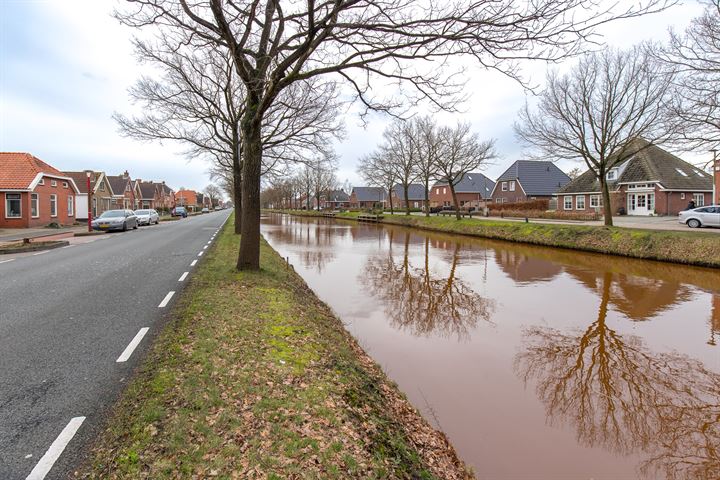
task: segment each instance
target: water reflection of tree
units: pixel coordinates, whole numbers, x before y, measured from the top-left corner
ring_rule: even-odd
[[[398,262],[394,256],[392,247],[394,232],[390,231],[390,248],[387,254],[369,258],[360,278],[362,284],[385,305],[385,312],[395,326],[409,330],[416,335],[426,335],[437,333],[450,336],[454,335],[461,339],[466,338],[479,321],[489,322],[494,303],[476,293],[456,275],[460,251],[459,243],[452,247],[451,264],[447,276],[439,277],[430,270],[429,252],[430,238],[424,238],[424,259],[422,267],[411,266],[409,258],[410,233],[405,232],[402,258]]]
[[[527,382],[535,379],[537,394],[543,402],[550,422],[568,423],[576,429],[579,442],[588,446],[601,446],[621,454],[638,453],[646,455],[640,470],[652,478],[662,474],[671,479],[720,479],[720,375],[707,370],[700,362],[678,353],[656,353],[648,350],[637,337],[624,338],[606,324],[606,318],[611,292],[612,274],[606,273],[603,280],[602,298],[597,319],[580,335],[570,335],[548,327],[533,327],[525,330],[525,348],[516,356],[516,372]]]

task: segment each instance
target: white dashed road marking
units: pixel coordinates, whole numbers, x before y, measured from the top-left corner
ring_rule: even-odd
[[[175,291],[170,291],[165,297],[162,301],[158,306],[158,308],[164,308],[169,302],[175,293]]]
[[[184,272],[181,276],[178,281],[181,282],[183,282],[186,278],[188,276],[189,272]]]
[[[198,253],[198,256],[202,256],[204,252],[202,251]]]
[[[74,417],[70,421],[55,440],[27,477],[26,480],[43,480],[49,472],[57,460],[76,433],[84,421],[86,417]]]
[[[193,260],[190,265],[191,266],[195,266],[197,262],[197,260]]]
[[[115,362],[118,363],[126,362],[130,357],[150,328],[143,326],[131,341]]]
[[[13,259],[4,260],[0,261],[0,264],[10,262],[15,260],[15,258],[11,258]]]
[[[50,251],[48,250],[44,250],[46,251],[41,251],[33,254],[33,256],[35,256],[47,253]]]

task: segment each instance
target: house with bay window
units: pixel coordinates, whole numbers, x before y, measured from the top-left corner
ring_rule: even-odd
[[[29,153],[19,152],[0,152],[0,228],[20,228],[39,227],[54,223],[62,225],[70,225],[75,222],[76,210],[75,200],[79,192],[77,185],[72,178]]]
[[[697,207],[712,203],[713,179],[711,175],[665,150],[642,140],[636,140],[637,152],[627,160],[608,171],[606,176],[610,192],[610,201],[613,214],[644,215],[676,215],[681,211],[687,209],[692,200]],[[558,211],[576,211],[587,212],[598,211],[604,206],[599,182],[593,170],[589,170],[584,173],[557,191],[556,195],[558,202],[557,207]]]

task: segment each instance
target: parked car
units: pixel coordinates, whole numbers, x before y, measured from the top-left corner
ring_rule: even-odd
[[[153,209],[143,209],[139,210],[136,210],[135,213],[138,221],[138,225],[150,225],[159,223],[159,215],[157,211]]]
[[[135,229],[139,228],[137,218],[132,210],[116,209],[114,210],[108,210],[104,212],[92,222],[92,228],[95,230],[105,231],[120,230],[125,231],[130,228]]]
[[[187,217],[187,211],[185,207],[175,207],[171,212],[171,216],[179,216],[184,218]]]
[[[208,207],[204,207],[201,211],[201,213],[209,213],[209,209]]]
[[[720,227],[720,205],[713,205],[711,206],[705,206],[683,211],[679,213],[679,222],[685,224],[689,227],[694,228],[702,227],[706,226],[711,227]]]

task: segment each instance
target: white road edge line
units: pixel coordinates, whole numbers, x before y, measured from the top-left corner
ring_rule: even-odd
[[[207,249],[208,246],[206,244],[204,247],[203,245],[203,250]]]
[[[115,362],[118,363],[126,362],[130,357],[141,341],[148,331],[150,327],[142,327],[138,332]]]
[[[27,477],[26,480],[43,480],[49,472],[66,447],[72,439],[86,418],[85,416],[72,418],[67,425],[58,436]]]
[[[188,276],[189,272],[184,272],[180,277],[178,281],[181,282],[183,282],[186,278]]]
[[[198,256],[202,256],[204,252],[202,251],[198,253]]]
[[[0,264],[10,262],[15,260],[15,258],[11,258],[13,259],[4,260],[0,261]]]
[[[193,260],[190,265],[191,266],[195,266],[197,262],[197,260]]]
[[[169,302],[175,293],[175,291],[170,291],[165,297],[162,301],[158,306],[158,308],[164,308]]]
[[[47,253],[50,251],[48,250],[43,250],[45,251],[36,252],[38,253],[34,253],[31,255],[35,256]]]

